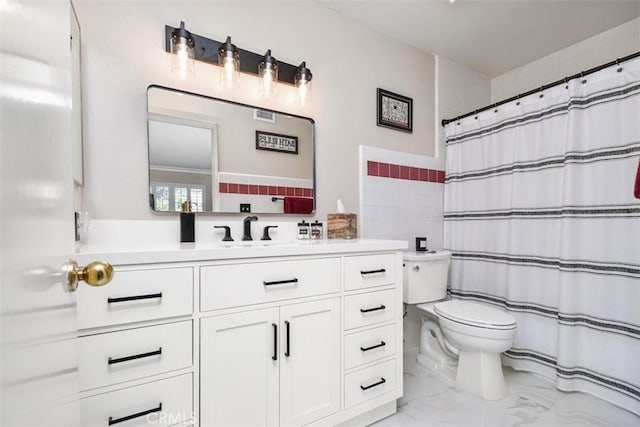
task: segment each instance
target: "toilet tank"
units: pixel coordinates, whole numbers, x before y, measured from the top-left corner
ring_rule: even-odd
[[[403,299],[406,304],[415,304],[436,301],[445,298],[447,288],[449,267],[451,255],[450,251],[438,251],[433,253],[425,252],[405,252],[403,255],[403,288],[404,292]]]

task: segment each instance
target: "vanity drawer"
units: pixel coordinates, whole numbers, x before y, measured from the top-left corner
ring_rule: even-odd
[[[344,354],[345,360],[344,364],[346,369],[350,369],[360,365],[378,360],[395,354],[396,350],[395,337],[396,324],[389,325],[356,333],[345,336],[345,347]]]
[[[163,325],[131,329],[123,331],[80,337],[79,342],[79,363],[80,389],[83,391],[184,368],[190,367],[192,363],[192,321],[184,321]]]
[[[78,291],[78,328],[82,329],[178,316],[191,314],[193,305],[193,267],[119,271],[116,267],[112,281],[104,287],[79,286]]]
[[[180,424],[193,418],[192,389],[192,373],[171,378],[94,396],[88,398],[80,399],[80,412],[81,420],[80,424],[84,427],[93,427],[113,425],[131,427],[155,425],[164,426]]]
[[[340,258],[322,258],[320,259],[276,261],[269,261],[245,264],[224,265],[201,267],[200,273],[201,277],[200,303],[202,311],[212,310],[229,307],[247,305],[331,293],[340,291]]]
[[[345,299],[345,329],[351,329],[374,324],[382,322],[394,320],[396,307],[395,289],[388,289],[390,290],[371,292],[362,294],[347,296]]]
[[[375,255],[367,255],[346,257],[344,266],[345,270],[345,290],[351,290],[392,284],[396,282],[396,258],[395,254],[377,254]]]
[[[396,380],[395,376],[396,374],[395,360],[389,360],[389,361],[345,375],[345,379],[344,383],[345,389],[345,408],[349,408],[364,402],[395,390]]]

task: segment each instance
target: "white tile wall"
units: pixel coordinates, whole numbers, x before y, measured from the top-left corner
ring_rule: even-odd
[[[367,176],[367,161],[372,161],[439,170],[444,170],[444,161],[441,159],[360,145],[359,150],[359,196],[360,201],[359,212],[359,236],[363,238],[378,238],[406,240],[412,249],[415,245],[415,236],[427,237],[429,249],[442,249],[443,241],[443,199],[444,185],[440,183],[417,181],[371,176]]]
[[[497,102],[563,78],[628,55],[640,51],[640,17],[631,21],[565,48],[518,68],[496,77],[491,82],[491,92],[492,102]]]

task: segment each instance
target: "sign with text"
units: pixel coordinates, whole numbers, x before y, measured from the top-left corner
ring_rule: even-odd
[[[294,136],[290,136],[261,131],[256,131],[256,149],[283,152],[294,154],[298,154],[298,138]]]

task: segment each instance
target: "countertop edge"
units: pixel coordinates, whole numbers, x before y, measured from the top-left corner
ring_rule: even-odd
[[[227,244],[212,242],[199,243],[149,246],[102,246],[98,245],[80,246],[76,249],[75,259],[81,266],[96,260],[105,261],[115,265],[149,264],[160,263],[187,262],[201,262],[240,259],[317,255],[347,254],[361,252],[397,251],[408,249],[408,242],[397,240],[353,239],[355,240],[333,240],[290,242],[234,242]]]

